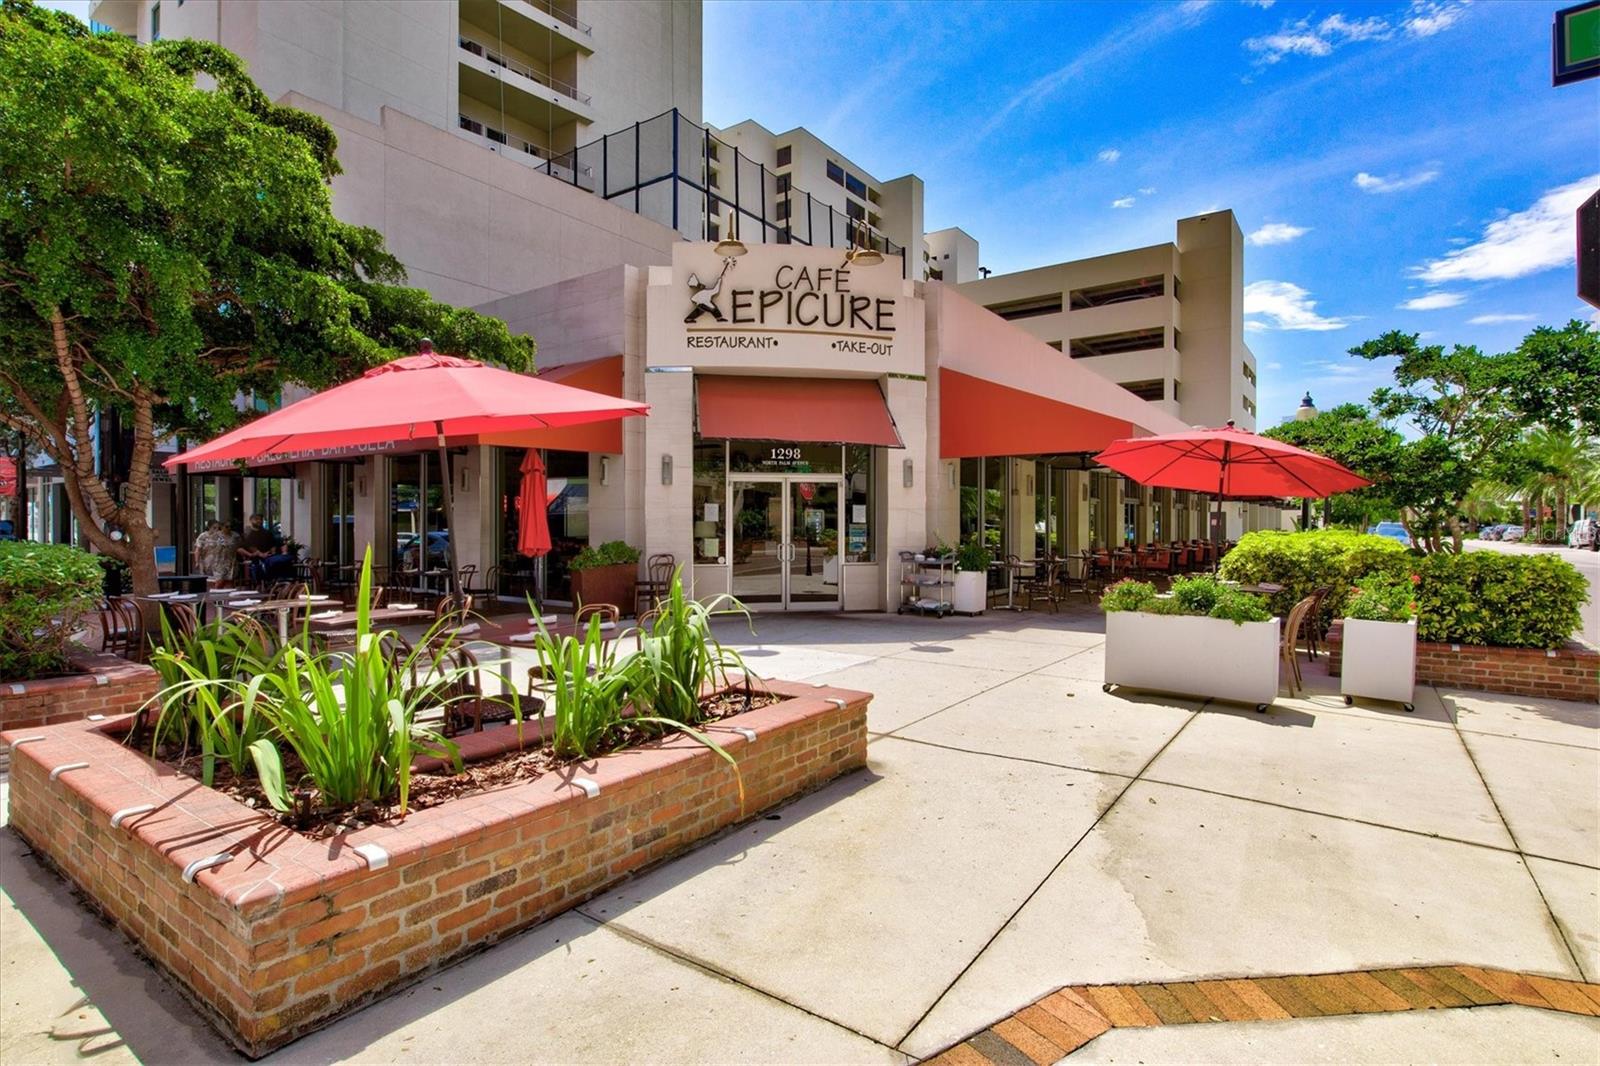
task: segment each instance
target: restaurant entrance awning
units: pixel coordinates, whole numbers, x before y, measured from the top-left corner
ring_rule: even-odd
[[[1022,456],[1097,451],[1109,442],[1132,435],[1136,429],[1131,421],[948,369],[940,369],[940,456],[947,459],[993,456]]]
[[[697,375],[696,380],[697,429],[701,437],[782,441],[800,443],[847,443],[899,448],[904,446],[877,381],[863,378],[803,378]]]

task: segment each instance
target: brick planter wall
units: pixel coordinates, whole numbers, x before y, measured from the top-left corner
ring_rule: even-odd
[[[738,762],[745,792],[742,807],[735,772],[713,753],[682,735],[597,759],[571,774],[556,774],[413,813],[403,821],[314,841],[119,744],[105,724],[71,723],[30,731],[45,737],[14,749],[10,824],[182,985],[240,1050],[255,1058],[398,986],[584,901],[639,869],[683,850],[727,826],[866,764],[866,693],[772,682],[772,691],[794,698],[719,722],[708,730]],[[220,852],[234,857],[184,882],[189,864]],[[155,808],[109,825],[116,812],[149,804]],[[599,786],[599,796],[588,796],[581,779]],[[754,729],[754,741],[733,730]]]
[[[1600,652],[1571,640],[1560,648],[1548,650],[1417,642],[1417,682],[1460,688],[1583,702],[1600,702]],[[1340,676],[1342,660],[1342,622],[1335,621],[1327,638],[1329,674]]]
[[[160,677],[150,666],[132,662],[113,655],[84,649],[71,654],[72,665],[81,672],[71,675],[18,682],[0,682],[0,730],[17,730],[83,720],[94,714],[111,718],[131,713],[156,694]],[[0,740],[0,771],[5,769],[9,759],[9,745]]]

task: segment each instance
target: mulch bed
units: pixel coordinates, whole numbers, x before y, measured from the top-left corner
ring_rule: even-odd
[[[408,808],[413,811],[436,807],[462,797],[531,780],[587,760],[558,758],[548,745],[498,754],[464,766],[461,774],[415,772],[411,775]],[[317,809],[290,814],[275,812],[252,771],[241,778],[220,758],[215,765],[212,787],[251,808],[272,814],[284,824],[313,839],[325,839],[339,833],[399,819],[398,811],[385,806],[366,809]],[[703,725],[780,702],[783,697],[761,692],[728,691],[703,700]],[[171,745],[158,749],[155,756],[183,776],[201,780],[203,756]],[[660,731],[627,726],[618,731],[615,741],[602,754],[637,746],[662,736]],[[299,782],[306,776],[303,766],[288,745],[278,744],[286,782]]]

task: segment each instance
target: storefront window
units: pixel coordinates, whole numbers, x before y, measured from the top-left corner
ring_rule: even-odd
[[[545,597],[558,600],[571,600],[569,563],[576,554],[589,544],[589,452],[549,451],[546,455],[548,510],[552,549],[547,557]]]
[[[354,545],[355,527],[354,467],[345,463],[324,463],[324,478],[326,525],[323,555],[326,562],[341,568],[354,566],[356,562]]]
[[[399,586],[423,587],[425,572],[448,567],[450,533],[445,519],[442,481],[438,456],[433,453],[397,457],[390,460],[390,496],[391,580]]]
[[[840,445],[741,440],[729,441],[729,470],[733,472],[838,474],[842,472],[842,450]]]
[[[1138,502],[1133,500],[1125,500],[1123,504],[1123,542],[1132,544],[1136,539]]]
[[[981,527],[983,510],[980,479],[981,461],[974,458],[960,459],[960,538],[963,543],[976,534]]]
[[[505,595],[520,599],[535,593],[537,562],[535,558],[518,553],[521,520],[520,501],[522,478],[521,468],[527,450],[518,448],[495,448],[499,471],[497,500],[500,542],[494,586],[497,595]]]
[[[875,502],[877,492],[876,449],[863,445],[847,445],[845,451],[845,471],[846,475],[844,528],[845,534],[844,559],[848,562],[870,562],[876,558]]]
[[[1006,459],[999,457],[990,457],[983,460],[984,484],[983,536],[985,547],[998,558],[1004,555],[1009,548],[1004,530],[1007,518],[1006,497]]]
[[[248,514],[260,514],[263,518],[265,526],[280,536],[287,536],[289,532],[282,527],[283,517],[282,503],[283,497],[283,482],[275,478],[253,478],[252,481]]]
[[[719,440],[696,442],[693,457],[693,558],[696,563],[712,564],[725,562],[726,517],[724,511],[726,496],[726,442]]]

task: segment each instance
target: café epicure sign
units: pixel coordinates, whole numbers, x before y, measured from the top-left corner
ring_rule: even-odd
[[[841,265],[842,253],[835,249],[788,246],[754,246],[745,257],[719,257],[708,245],[694,249],[698,254],[678,264],[687,348],[697,352],[772,352],[776,358],[790,348],[796,357],[802,347],[870,359],[894,356],[901,284],[899,262],[893,258],[871,267]]]

